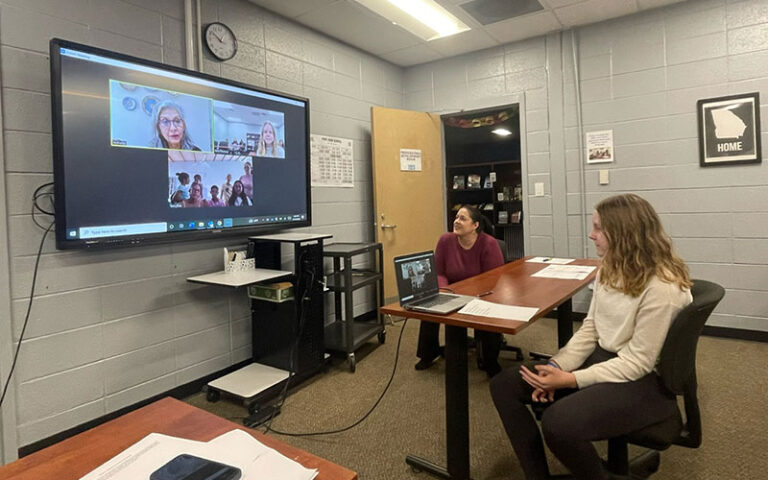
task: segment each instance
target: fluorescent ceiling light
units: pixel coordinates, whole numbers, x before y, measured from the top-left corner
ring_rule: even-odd
[[[511,135],[513,133],[509,130],[504,128],[499,128],[492,130],[492,133],[504,137]]]
[[[433,0],[356,0],[357,2],[426,41],[449,36],[469,30],[468,26]]]

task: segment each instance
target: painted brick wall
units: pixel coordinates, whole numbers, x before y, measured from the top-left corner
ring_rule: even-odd
[[[221,247],[243,242],[237,239],[90,252],[56,252],[51,234],[43,249],[33,308],[14,379],[17,394],[8,401],[14,413],[3,416],[5,426],[16,422],[17,429],[4,428],[5,451],[30,443],[250,358],[250,311],[245,292],[187,284],[185,277],[221,269]],[[0,331],[11,333],[17,342],[29,299],[35,253],[42,233],[30,220],[31,192],[39,185],[52,180],[49,79],[47,52],[49,38],[59,37],[177,66],[184,62],[183,0],[1,0],[0,5],[0,49],[2,97],[4,182],[6,194],[0,201],[3,223],[7,224],[9,272],[2,272],[10,285],[1,304]],[[310,98],[312,133],[354,138],[355,160],[355,188],[313,188],[313,231],[333,233],[335,241],[371,241],[373,237],[370,137],[370,106],[402,106],[402,69],[288,21],[242,0],[205,0],[203,25],[219,19],[234,28],[240,47],[236,58],[224,64],[205,59],[204,72]],[[358,314],[371,305],[370,294],[355,295]],[[5,351],[0,359],[5,373],[10,354]]]

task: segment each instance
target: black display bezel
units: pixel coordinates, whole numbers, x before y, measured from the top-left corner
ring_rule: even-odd
[[[51,100],[54,188],[54,200],[56,219],[66,219],[65,162],[63,148],[63,129],[61,48],[78,50],[88,53],[140,65],[178,73],[202,79],[304,103],[305,125],[305,149],[306,219],[302,220],[237,226],[220,229],[191,230],[130,235],[118,237],[106,237],[94,239],[67,239],[65,222],[56,221],[56,248],[61,250],[106,247],[130,246],[210,239],[235,236],[247,236],[266,233],[289,228],[297,228],[311,226],[311,205],[310,124],[309,99],[210,75],[90,46],[55,38],[50,41]]]

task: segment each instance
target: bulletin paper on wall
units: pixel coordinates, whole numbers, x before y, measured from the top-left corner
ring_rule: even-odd
[[[613,130],[606,130],[604,131],[586,132],[587,164],[614,162]]]
[[[311,185],[319,187],[354,187],[353,156],[353,140],[343,138],[311,134],[310,138],[311,148]]]
[[[418,149],[400,149],[400,159],[401,171],[422,171],[422,151]]]

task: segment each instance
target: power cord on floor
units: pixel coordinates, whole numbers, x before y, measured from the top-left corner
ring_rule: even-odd
[[[370,414],[375,410],[387,392],[391,385],[396,373],[399,357],[402,338],[407,322],[407,317],[403,323],[398,339],[393,369],[389,379],[384,389],[381,394],[370,409],[359,420],[348,426],[339,429],[326,431],[314,432],[303,432],[299,433],[291,432],[284,432],[273,428],[268,424],[264,433],[271,432],[282,435],[295,437],[314,436],[334,434],[343,432],[352,429],[367,419]]]
[[[54,192],[40,192],[43,188],[52,186],[52,183],[47,183],[37,188],[33,193],[32,206],[32,218],[34,223],[44,230],[36,256],[31,285],[29,302],[25,317],[10,369],[4,384],[2,394],[0,397],[0,408],[1,408],[7,393],[17,362],[21,346],[28,323],[33,303],[36,282],[39,264],[45,240],[48,234],[56,223],[52,221],[47,227],[39,223],[35,217],[36,211],[51,216],[55,213],[46,210],[39,206],[38,201],[41,197],[52,195]]]
[[[314,268],[304,268],[303,259],[307,251],[303,251],[300,256],[298,264],[301,265],[303,270],[297,279],[296,292],[302,292],[302,296],[297,305],[298,311],[298,322],[294,340],[289,351],[289,375],[284,384],[280,395],[277,402],[273,405],[272,410],[268,419],[265,423],[265,432],[270,431],[272,422],[282,407],[287,397],[288,388],[292,377],[296,376],[295,358],[304,328],[306,321],[306,313],[310,309],[305,306],[305,302],[311,302],[312,289],[314,288],[315,276]],[[302,279],[305,275],[309,277],[307,281],[306,278],[302,289]]]

